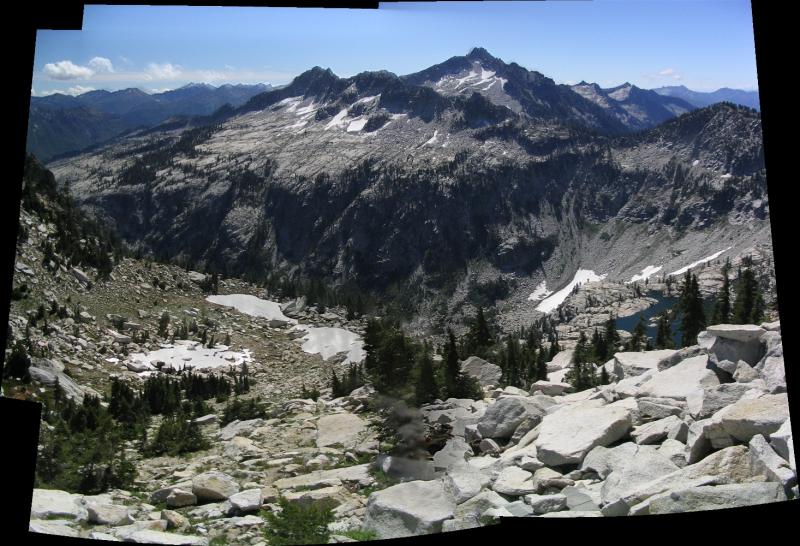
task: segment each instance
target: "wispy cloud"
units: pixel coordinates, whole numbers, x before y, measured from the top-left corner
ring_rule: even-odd
[[[158,63],[149,63],[143,75],[144,79],[149,81],[154,80],[174,80],[179,78],[182,73],[182,68],[178,65],[174,65],[170,63],[156,64]]]
[[[683,79],[683,75],[674,68],[669,67],[661,70],[655,73],[651,74],[644,74],[643,77],[648,80],[653,81],[662,81],[666,80],[679,81]]]
[[[94,75],[94,71],[91,68],[77,65],[67,59],[56,63],[48,63],[44,65],[43,72],[52,79],[61,80],[87,79]]]

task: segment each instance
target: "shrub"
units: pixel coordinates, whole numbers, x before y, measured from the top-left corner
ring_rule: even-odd
[[[268,511],[264,515],[268,525],[265,531],[265,537],[271,546],[284,546],[306,544],[324,544],[328,542],[329,538],[328,524],[334,520],[332,503],[326,502],[319,502],[307,504],[293,503],[281,497],[278,502],[282,512],[276,514]]]

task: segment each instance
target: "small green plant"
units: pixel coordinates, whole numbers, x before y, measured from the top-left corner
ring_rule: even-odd
[[[209,542],[209,546],[225,546],[229,543],[228,542],[227,536],[223,534],[224,535],[218,535],[212,538]]]
[[[377,534],[374,530],[356,529],[352,530],[337,533],[357,541],[365,541],[376,540],[379,538]]]
[[[291,502],[280,496],[278,503],[281,509],[280,513],[264,512],[264,518],[268,524],[264,534],[270,546],[285,546],[305,544],[324,544],[328,542],[329,538],[328,524],[334,520],[332,503],[323,501],[306,504],[298,502]]]

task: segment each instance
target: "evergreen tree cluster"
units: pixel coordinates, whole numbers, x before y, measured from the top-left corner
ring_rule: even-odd
[[[443,366],[433,361],[432,350],[428,343],[418,343],[406,335],[397,323],[370,318],[367,324],[364,337],[364,348],[366,356],[361,377],[369,378],[379,394],[402,400],[410,404],[419,405],[430,402],[438,398],[479,398],[483,396],[482,390],[474,379],[465,374],[461,373],[458,348],[454,333],[448,329],[448,341],[443,352]],[[340,393],[346,390],[339,385]]]
[[[681,288],[677,307],[682,316],[681,323],[679,327],[682,333],[682,343],[683,347],[688,347],[697,343],[697,336],[706,327],[706,322],[702,295],[700,294],[697,276],[692,274],[690,270],[687,270]]]
[[[48,267],[51,261],[56,265],[96,268],[100,279],[107,279],[113,269],[114,260],[118,260],[128,252],[113,231],[92,219],[79,209],[66,188],[59,188],[52,173],[32,156],[28,155],[25,161],[21,204],[26,209],[38,215],[41,219],[54,225],[54,245],[47,241],[44,250],[44,265]]]
[[[340,380],[333,369],[331,373],[331,387],[332,391],[331,396],[337,398],[349,395],[354,390],[365,384],[365,376],[363,364],[351,363],[347,371]]]
[[[100,404],[99,398],[86,395],[80,404],[66,397],[57,382],[49,398],[45,398],[43,412],[44,422],[40,434],[41,447],[37,461],[36,474],[36,487],[60,489],[86,494],[96,494],[112,488],[128,488],[136,477],[135,466],[126,459],[123,441],[125,436],[123,426],[115,421],[110,412]]]
[[[224,409],[220,424],[224,426],[236,420],[248,420],[260,418],[266,418],[268,414],[266,407],[261,403],[259,398],[253,398],[243,401],[238,398],[235,398],[228,402]]]

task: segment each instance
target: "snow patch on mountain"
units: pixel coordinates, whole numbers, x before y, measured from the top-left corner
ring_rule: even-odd
[[[694,262],[689,265],[679,269],[669,274],[671,275],[669,276],[680,275],[693,268],[699,265],[715,259],[728,250],[732,249],[732,245],[726,248],[706,257]]]
[[[437,142],[438,130],[435,130],[433,136],[422,145],[432,145]]]
[[[231,307],[242,313],[252,316],[264,318],[270,320],[278,320],[293,324],[298,324],[297,320],[285,316],[281,310],[280,305],[276,302],[262,299],[255,296],[244,294],[231,294],[229,295],[212,295],[206,297],[206,301],[220,305]]]
[[[299,325],[294,328],[307,332],[301,339],[303,343],[301,348],[304,352],[312,354],[320,354],[323,360],[327,360],[333,356],[342,352],[347,352],[347,356],[343,363],[357,363],[363,361],[366,356],[363,340],[358,334],[342,328],[330,327],[312,327],[305,325]]]
[[[183,340],[176,340],[174,344],[163,344],[159,350],[140,353],[132,353],[128,358],[128,362],[148,369],[140,374],[148,375],[157,369],[153,362],[164,362],[164,368],[180,369],[185,366],[196,370],[221,369],[226,369],[232,366],[238,368],[244,363],[251,363],[253,359],[249,350],[233,351],[226,345],[217,345],[212,348],[205,347],[199,341]]]
[[[536,310],[541,312],[548,313],[556,309],[570,294],[575,287],[582,284],[601,281],[606,277],[606,274],[598,275],[593,270],[579,269],[576,272],[572,280],[569,284],[545,299],[537,305]]]
[[[538,301],[543,299],[547,297],[553,293],[552,291],[548,291],[547,288],[546,280],[541,282],[529,296],[528,299],[530,301]]]
[[[642,269],[641,273],[633,276],[628,283],[634,282],[647,279],[654,274],[663,268],[663,266],[648,266]]]
[[[356,132],[361,131],[366,124],[368,120],[366,117],[352,121],[348,124],[346,131],[349,132]]]

